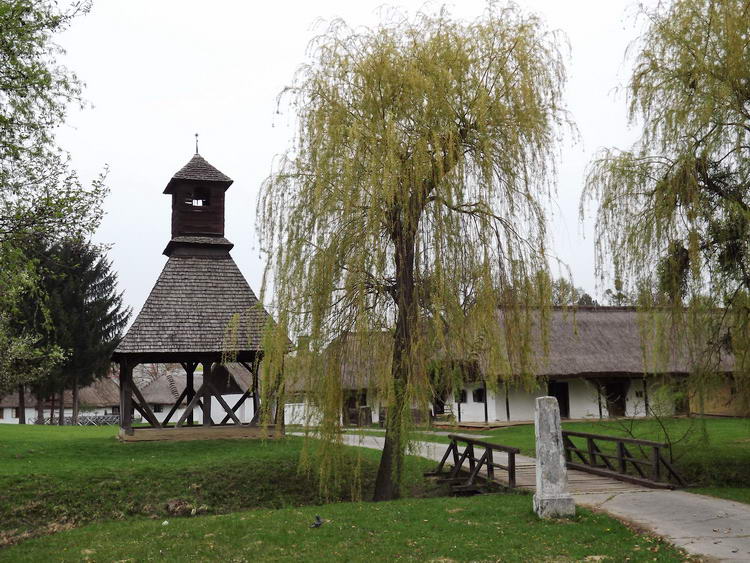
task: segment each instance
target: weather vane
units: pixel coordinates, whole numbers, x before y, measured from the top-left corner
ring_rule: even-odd
[[[198,145],[198,140],[199,134],[197,133],[195,133],[195,153],[198,154],[199,154]]]

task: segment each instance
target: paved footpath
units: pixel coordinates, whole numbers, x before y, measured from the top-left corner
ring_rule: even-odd
[[[686,492],[647,488],[574,470],[568,470],[569,489],[578,505],[606,512],[638,527],[663,537],[692,554],[720,561],[750,561],[750,505]],[[520,488],[533,490],[535,486],[535,458],[516,455],[517,483]],[[413,454],[440,462],[448,445],[429,442],[416,442]],[[347,434],[343,438],[348,445],[383,449],[384,437]],[[503,464],[507,461],[495,452],[496,462]]]

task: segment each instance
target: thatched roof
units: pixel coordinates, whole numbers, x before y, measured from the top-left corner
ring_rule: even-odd
[[[233,316],[239,315],[236,344],[240,352],[252,352],[260,350],[262,331],[268,316],[227,250],[217,254],[201,256],[171,256],[165,266],[138,316],[115,351],[113,359],[126,355],[153,354],[151,361],[174,361],[181,353],[208,353],[217,356],[226,348],[224,338]]]
[[[185,373],[166,372],[141,388],[141,392],[149,404],[174,404],[186,386],[187,378]],[[215,387],[220,394],[237,394],[244,393],[251,385],[251,375],[241,364],[231,363],[227,365],[215,365],[213,370]],[[203,382],[203,375],[197,372],[194,376],[194,388],[197,392]],[[183,404],[187,401],[183,400]]]
[[[89,386],[83,387],[79,390],[79,403],[82,408],[91,407],[110,407],[120,405],[119,392],[119,387],[115,379],[108,376],[97,380]],[[19,397],[17,392],[15,392],[0,398],[0,408],[7,407],[14,408],[19,406]],[[36,408],[37,404],[37,399],[31,392],[27,391],[24,396],[26,408]],[[64,394],[64,408],[70,408],[73,406],[72,391],[67,390]],[[44,399],[43,404],[45,408],[49,408],[50,402]],[[56,397],[56,402],[59,407],[59,398]]]
[[[665,358],[652,351],[658,338],[669,338],[652,330],[650,317],[627,307],[580,307],[575,310],[556,308],[551,311],[548,341],[548,354],[545,358],[538,329],[533,331],[536,343],[535,373],[541,377],[639,377],[645,374],[688,374],[691,370],[688,354],[674,354]],[[362,389],[371,386],[376,363],[383,361],[383,354],[392,350],[392,337],[388,332],[370,335],[361,342],[349,335],[338,340],[330,347],[343,347],[340,354],[342,385],[345,389]],[[731,371],[733,367],[732,357],[725,356],[720,367],[721,371]],[[499,313],[499,322],[503,323],[503,314]],[[646,338],[641,337],[645,329]],[[474,376],[482,377],[478,371]]]
[[[546,361],[540,356],[537,361],[537,375],[544,376],[641,375],[648,373],[688,374],[691,370],[688,354],[675,354],[669,357],[661,357],[652,350],[658,338],[667,339],[667,335],[652,331],[650,317],[645,313],[640,313],[630,307],[580,307],[576,311],[556,309],[551,312],[549,339],[549,354]],[[726,370],[732,370],[731,358],[726,358],[722,368]]]
[[[106,407],[120,405],[120,395],[119,386],[116,380],[111,377],[105,377],[96,381],[92,385],[79,389],[79,401],[81,406],[92,407]]]

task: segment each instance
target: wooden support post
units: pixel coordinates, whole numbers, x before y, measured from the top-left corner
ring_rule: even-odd
[[[509,488],[515,488],[516,484],[516,475],[515,452],[508,452],[508,476]]]
[[[488,482],[494,481],[494,469],[493,452],[491,448],[487,448],[486,450],[487,466],[487,470]]]
[[[507,422],[511,420],[510,410],[509,391],[509,385],[506,381],[505,386],[505,398],[506,416]]]
[[[652,450],[652,480],[658,483],[661,479],[661,469],[660,467],[661,463],[660,448],[655,445]]]
[[[253,415],[250,422],[251,425],[257,425],[260,418],[259,397],[259,386],[258,382],[259,368],[259,361],[257,357],[253,359],[252,366],[243,361],[238,362],[252,375],[252,384],[245,394],[252,397],[253,407]],[[225,418],[222,422],[223,425],[229,418]],[[238,403],[237,407],[242,403]]]
[[[132,374],[133,366],[128,362],[123,359],[120,363],[120,428],[128,435],[133,435],[132,420]]]
[[[488,421],[488,405],[487,388],[487,384],[485,380],[483,380],[484,405],[484,420],[486,424]]]
[[[623,474],[627,473],[627,463],[625,457],[625,447],[623,442],[617,441],[617,452],[619,468],[619,472]]]
[[[589,461],[591,466],[596,467],[596,452],[594,442],[592,438],[587,438],[587,448],[589,456]]]
[[[190,362],[186,371],[186,399],[188,403],[192,400],[195,395],[194,380],[194,373],[197,363]],[[190,426],[194,425],[194,415],[192,411],[191,411],[187,419]]]
[[[643,383],[644,407],[645,411],[645,416],[649,415],[650,406],[649,404],[648,385],[645,377],[641,379]]]
[[[204,383],[202,387],[203,391],[203,404],[202,408],[203,422],[203,426],[212,426],[211,411],[211,396],[210,389],[206,382],[210,381],[212,362],[208,361],[203,361],[203,373]]]
[[[571,441],[567,436],[563,434],[562,436],[563,444],[563,450],[566,462],[572,462],[572,457],[571,448],[573,445]]]

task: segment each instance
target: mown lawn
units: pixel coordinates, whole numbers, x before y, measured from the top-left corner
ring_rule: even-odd
[[[219,440],[213,441],[120,443],[115,439],[116,429],[111,427],[96,428],[0,425],[0,546],[31,536],[52,532],[86,522],[137,517],[163,518],[175,514],[218,514],[250,509],[290,507],[370,497],[380,452],[359,448],[344,448],[341,454],[342,469],[328,491],[321,492],[315,471],[301,473],[299,464],[304,447],[302,438],[289,437],[281,440]],[[421,472],[433,466],[429,461],[411,458],[409,494],[420,496],[441,493],[440,489],[421,479]]]
[[[0,561],[181,561],[185,560],[248,561],[301,560],[308,561],[477,561],[685,561],[684,555],[661,540],[636,534],[618,522],[604,515],[581,510],[575,520],[539,521],[531,511],[531,496],[514,494],[496,494],[464,498],[411,499],[386,503],[338,503],[324,506],[251,511],[225,515],[163,520],[134,519],[129,521],[100,523],[34,540],[0,551]],[[319,529],[309,527],[318,513],[325,522]]]

